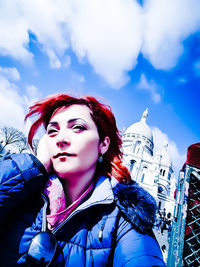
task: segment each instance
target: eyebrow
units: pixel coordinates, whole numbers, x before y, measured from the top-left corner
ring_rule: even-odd
[[[84,119],[80,118],[72,118],[74,119],[70,119],[70,120],[66,122],[69,124],[71,124],[72,123],[80,120],[87,124],[87,123]],[[48,125],[47,124],[47,128],[49,126],[57,126],[58,124],[58,122],[54,121],[50,121]]]
[[[54,121],[52,121],[48,123],[47,127],[51,126],[55,126],[59,124],[58,123]]]
[[[80,118],[73,118],[75,119],[70,119],[68,122],[68,124],[75,122],[80,120],[86,123],[84,119]]]

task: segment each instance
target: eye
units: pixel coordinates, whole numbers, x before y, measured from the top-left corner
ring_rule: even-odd
[[[76,124],[72,126],[72,129],[76,132],[81,132],[87,129],[86,128],[84,125],[78,124]]]
[[[57,132],[57,130],[53,128],[51,128],[47,130],[47,134],[49,135],[53,134]]]

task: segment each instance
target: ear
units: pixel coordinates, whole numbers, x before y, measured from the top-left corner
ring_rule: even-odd
[[[106,153],[109,147],[110,143],[110,139],[107,135],[101,143],[100,142],[99,151],[101,155],[102,155]]]

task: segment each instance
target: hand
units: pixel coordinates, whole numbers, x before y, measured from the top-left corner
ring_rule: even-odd
[[[51,171],[51,161],[49,153],[47,148],[46,141],[46,134],[44,134],[44,136],[40,139],[37,150],[37,158],[39,159],[46,169],[49,174]]]

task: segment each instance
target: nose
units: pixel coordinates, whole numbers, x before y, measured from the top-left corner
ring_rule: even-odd
[[[60,132],[57,138],[57,139],[56,143],[59,148],[63,148],[69,145],[70,145],[71,141],[70,143],[70,138],[68,134],[64,133],[62,133]]]

